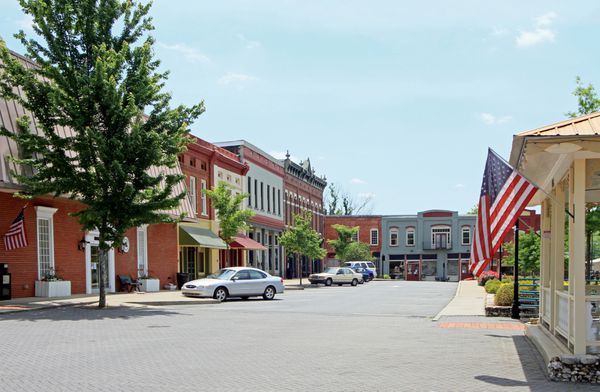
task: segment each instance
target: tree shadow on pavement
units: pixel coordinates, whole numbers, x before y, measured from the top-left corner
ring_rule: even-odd
[[[71,321],[92,320],[115,319],[135,319],[143,317],[181,315],[184,313],[164,309],[139,307],[115,306],[101,309],[94,305],[78,306],[61,307],[28,311],[17,312],[0,315],[0,323],[4,321],[29,321],[33,322],[42,321]]]
[[[531,341],[523,335],[510,336],[513,340],[519,358],[515,360],[514,366],[520,366],[525,376],[525,381],[487,375],[480,375],[475,377],[475,379],[497,386],[510,387],[528,387],[530,392],[544,392],[585,391],[598,391],[597,387],[591,384],[554,382],[549,380],[546,375],[546,367],[541,356]],[[508,336],[496,335],[487,335],[494,337],[505,338]]]

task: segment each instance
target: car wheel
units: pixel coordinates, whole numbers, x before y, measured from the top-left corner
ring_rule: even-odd
[[[268,286],[265,290],[263,296],[264,299],[267,300],[272,300],[275,296],[276,291],[274,287],[272,286]]]
[[[352,286],[356,286],[358,285],[358,281],[356,278],[352,280],[351,284]]]
[[[220,302],[221,302],[225,301],[228,296],[228,292],[226,288],[222,287],[219,287],[215,290],[213,298]]]
[[[325,286],[331,286],[332,284],[332,278],[331,280],[330,278],[325,281]]]

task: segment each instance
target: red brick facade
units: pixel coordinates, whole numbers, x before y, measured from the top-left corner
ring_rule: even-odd
[[[327,252],[328,252],[327,257],[331,259],[335,258],[335,254],[332,247],[327,244],[327,240],[337,239],[337,232],[333,229],[332,225],[339,224],[351,227],[359,226],[359,241],[368,244],[372,255],[379,256],[381,251],[382,237],[382,223],[381,216],[376,215],[362,216],[347,216],[327,215],[325,218],[325,240]],[[371,244],[371,230],[377,229],[377,244]]]
[[[12,276],[12,298],[34,296],[35,281],[38,277],[38,255],[36,213],[35,207],[40,206],[56,208],[57,212],[53,215],[54,259],[54,270],[62,279],[71,281],[71,294],[86,294],[86,271],[85,250],[79,250],[78,245],[85,236],[76,218],[68,215],[83,208],[81,203],[61,198],[37,198],[27,201],[13,197],[12,193],[0,192],[0,236],[4,234],[23,206],[28,203],[25,213],[25,227],[29,246],[6,251],[3,240],[0,244],[0,263],[8,264],[8,269]],[[149,225],[147,238],[148,246],[148,274],[160,279],[161,286],[170,282],[175,282],[177,267],[177,233],[175,224]],[[115,261],[115,279],[114,286],[117,291],[119,287],[117,276],[123,274],[137,277],[137,237],[135,227],[126,233],[130,244],[128,253],[124,253],[119,249],[114,251]]]

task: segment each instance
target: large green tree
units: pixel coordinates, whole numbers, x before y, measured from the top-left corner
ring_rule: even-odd
[[[106,307],[105,291],[108,250],[121,244],[126,230],[139,225],[174,221],[165,211],[177,206],[185,194],[174,194],[174,186],[183,179],[178,174],[152,174],[151,168],[174,168],[177,164],[177,155],[183,151],[187,142],[188,125],[204,111],[203,103],[190,107],[169,108],[170,95],[162,91],[167,74],[159,71],[159,62],[153,55],[154,39],[147,34],[153,29],[149,5],[133,0],[19,0],[23,12],[31,16],[36,35],[31,39],[22,30],[15,35],[26,49],[26,53],[38,66],[31,68],[11,54],[4,42],[0,40],[0,93],[5,99],[14,100],[31,112],[34,118],[21,117],[19,121],[20,132],[12,134],[2,127],[0,132],[16,140],[26,154],[17,163],[32,166],[32,176],[15,176],[25,188],[24,194],[64,196],[81,201],[86,206],[76,214],[84,230],[99,229],[99,307]],[[33,119],[43,135],[30,131]],[[64,127],[73,131],[61,136],[56,130]],[[15,93],[15,87],[23,90],[25,99]]]
[[[529,276],[539,275],[540,261],[540,234],[533,231],[526,233],[519,233],[519,270],[524,276],[531,275]],[[503,260],[503,265],[514,266],[514,242],[511,241],[503,245],[504,249],[506,255]]]
[[[581,83],[581,79],[578,75],[576,78],[576,87],[572,94],[578,99],[578,106],[577,111],[573,112],[567,112],[566,114],[572,118],[592,113],[600,110],[600,101],[595,90],[594,86],[590,83],[586,86]]]
[[[375,259],[371,254],[369,246],[365,243],[361,242],[351,242],[346,249],[343,260],[344,262],[349,261],[374,261]]]
[[[302,285],[302,279],[301,256],[305,256],[314,259],[324,259],[326,252],[322,247],[322,239],[319,233],[312,228],[312,214],[307,211],[303,213],[294,215],[294,226],[287,228],[281,235],[278,242],[284,247],[287,253],[295,256],[297,261],[297,271],[300,278],[300,285]]]
[[[331,226],[336,232],[338,237],[339,238],[327,240],[327,243],[333,247],[337,259],[341,261],[346,261],[346,253],[349,247],[352,242],[352,237],[357,234],[359,230],[359,226],[351,227],[339,224],[335,224]]]
[[[242,209],[242,203],[249,195],[245,193],[234,194],[230,186],[225,181],[220,181],[214,189],[210,190],[205,190],[206,195],[211,199],[212,205],[215,209],[219,223],[219,234],[228,247],[233,241],[235,236],[248,227],[247,222],[255,215],[253,211],[246,209]],[[225,266],[229,267],[229,252],[226,252]]]

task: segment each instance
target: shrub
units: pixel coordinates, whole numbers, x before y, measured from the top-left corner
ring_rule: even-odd
[[[497,272],[495,271],[486,271],[482,272],[478,279],[478,285],[483,286],[485,286],[486,282],[491,279],[498,279],[499,277]]]
[[[485,287],[485,291],[488,293],[492,294],[496,294],[496,293],[498,289],[502,284],[502,282],[496,279],[491,279],[486,282]]]
[[[387,274],[386,274],[382,277],[385,279],[390,279],[390,276]]]
[[[510,306],[513,302],[514,292],[513,283],[502,283],[496,293],[494,301],[495,305],[500,306]]]

